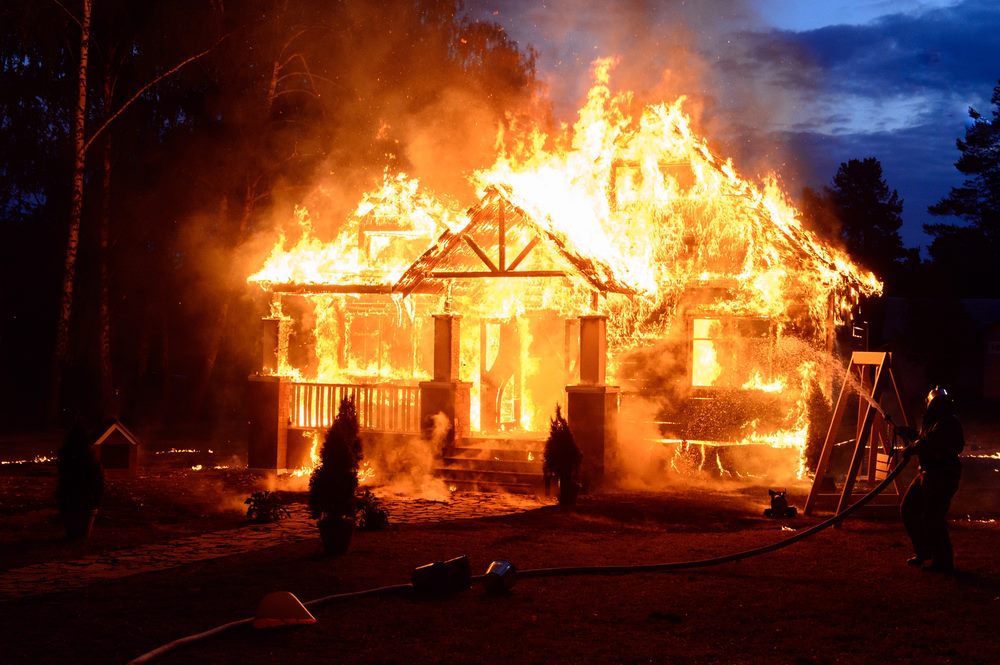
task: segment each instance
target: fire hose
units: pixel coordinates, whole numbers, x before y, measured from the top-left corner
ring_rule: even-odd
[[[878,485],[846,509],[817,524],[780,541],[751,549],[716,557],[687,561],[649,564],[582,566],[527,569],[517,571],[517,579],[524,579],[586,575],[607,575],[671,571],[708,567],[754,557],[782,549],[837,524],[863,507],[888,487],[908,464],[909,458],[903,455],[900,460]],[[242,625],[252,624],[254,618],[250,617],[224,624],[203,632],[191,635],[172,641],[129,661],[127,665],[140,665],[176,648],[202,640]],[[301,603],[306,607],[313,607],[335,601],[387,594],[411,590],[415,588],[411,582],[352,592],[337,593]],[[487,581],[487,575],[480,575],[467,578],[469,583]]]

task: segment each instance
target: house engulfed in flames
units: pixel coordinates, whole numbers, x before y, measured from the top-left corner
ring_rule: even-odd
[[[591,478],[601,475],[618,454],[618,426],[630,419],[630,404],[642,402],[648,442],[681,448],[713,442],[752,443],[787,449],[799,456],[805,444],[807,394],[812,386],[829,384],[828,365],[836,327],[846,322],[859,297],[880,292],[878,280],[806,230],[774,181],[758,185],[738,175],[730,162],[719,160],[693,132],[678,102],[648,106],[635,117],[629,95],[612,95],[608,87],[609,60],[597,62],[595,83],[574,127],[563,137],[534,134],[490,168],[472,176],[480,199],[466,212],[422,190],[414,179],[387,173],[382,185],[365,196],[331,243],[314,238],[307,210],[297,209],[300,240],[288,249],[282,236],[261,270],[248,279],[271,295],[271,311],[265,319],[262,368],[251,380],[250,467],[280,469],[309,466],[312,437],[303,435],[328,428],[342,396],[354,397],[363,428],[388,438],[429,432],[438,413],[447,417],[449,444],[485,436],[494,440],[543,439],[555,404],[564,404]]]

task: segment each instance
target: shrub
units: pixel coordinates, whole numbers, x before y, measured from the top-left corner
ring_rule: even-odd
[[[817,379],[812,379],[809,384],[807,399],[807,412],[809,420],[805,453],[806,466],[809,472],[816,473],[823,446],[832,417],[832,408],[830,402],[824,394]]]
[[[321,520],[328,517],[355,519],[355,495],[358,485],[357,475],[361,456],[361,444],[359,436],[359,426],[355,405],[351,399],[345,397],[341,402],[336,418],[327,433],[320,454],[320,462],[311,475],[309,486],[309,506],[312,517]]]
[[[248,506],[246,513],[247,520],[256,523],[271,523],[289,517],[289,513],[277,493],[265,490],[254,492],[243,503]]]
[[[356,526],[362,530],[381,530],[389,525],[389,512],[384,506],[383,501],[368,489],[364,488],[356,497],[358,511],[356,519]]]
[[[582,454],[575,441],[566,419],[562,417],[560,406],[556,405],[555,417],[550,421],[550,432],[544,450],[543,472],[547,490],[552,479],[557,479],[560,487],[559,502],[565,505],[571,505],[575,502],[576,494],[579,489],[578,474],[582,459]]]

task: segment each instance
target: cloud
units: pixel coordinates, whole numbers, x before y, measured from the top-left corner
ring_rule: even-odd
[[[962,181],[953,164],[959,155],[954,140],[963,136],[969,105],[988,112],[990,94],[1000,75],[1000,62],[996,57],[996,36],[1000,28],[1000,4],[989,0],[967,0],[947,7],[886,15],[863,25],[838,25],[800,32],[780,31],[747,33],[744,57],[786,87],[787,98],[800,100],[800,115],[775,119],[776,139],[790,146],[787,152],[796,156],[799,183],[815,185],[829,184],[840,162],[873,155],[882,162],[886,180],[904,199],[904,225],[901,234],[908,247],[928,244],[921,225],[949,220],[931,217],[926,209]],[[787,69],[809,72],[810,81],[802,82],[801,74]]]
[[[897,190],[904,202],[902,237],[904,245],[911,247],[924,246],[929,242],[922,229],[922,224],[949,221],[930,216],[926,208],[947,195],[950,187],[960,184],[961,177],[952,164],[959,155],[955,147],[955,136],[949,128],[935,122],[892,131],[834,135],[814,132],[788,132],[777,134],[774,139],[789,146],[788,153],[795,155],[798,161],[792,166],[800,175],[802,184],[814,186],[830,185],[840,163],[854,158],[877,157],[882,164],[884,176],[890,188]]]
[[[873,128],[891,132],[906,125],[919,126],[932,120],[963,115],[968,104],[984,104],[1000,72],[1000,63],[996,58],[996,35],[1000,25],[1000,4],[989,0],[967,0],[956,5],[922,12],[889,14],[864,25],[835,25],[802,32],[776,31],[742,33],[741,38],[745,45],[742,57],[774,81],[784,86],[792,97],[811,95],[808,103],[811,111],[805,118],[814,118],[816,131],[840,133],[857,131],[857,118],[866,117],[886,125]],[[829,108],[847,108],[845,123],[828,122]]]
[[[740,169],[752,177],[776,170],[793,196],[804,186],[828,185],[841,162],[873,155],[882,162],[887,182],[905,200],[903,241],[910,246],[927,244],[921,225],[944,220],[929,217],[925,209],[962,180],[952,166],[958,155],[953,142],[964,134],[968,106],[989,112],[989,97],[1000,76],[996,47],[1000,24],[1000,4],[994,0],[940,1],[831,0],[822,6],[790,0],[726,0],[720,3],[642,0],[587,2],[580,0],[469,0],[469,12],[499,21],[521,44],[538,48],[540,73],[547,82],[558,115],[570,121],[589,84],[588,67],[593,57],[621,55],[612,85],[637,91],[640,99],[692,97],[687,109],[716,151],[732,157]]]

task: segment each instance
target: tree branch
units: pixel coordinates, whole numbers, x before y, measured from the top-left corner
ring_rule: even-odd
[[[151,88],[161,81],[177,72],[188,64],[206,55],[216,48],[223,41],[230,35],[226,34],[213,45],[199,53],[193,55],[184,60],[155,78],[141,88],[114,113],[106,119],[103,123],[92,135],[85,144],[83,149],[85,153],[92,144],[105,129],[137,100],[142,95]]]
[[[62,9],[78,26],[82,28],[82,24],[80,20],[71,12],[58,0],[51,0]]]

